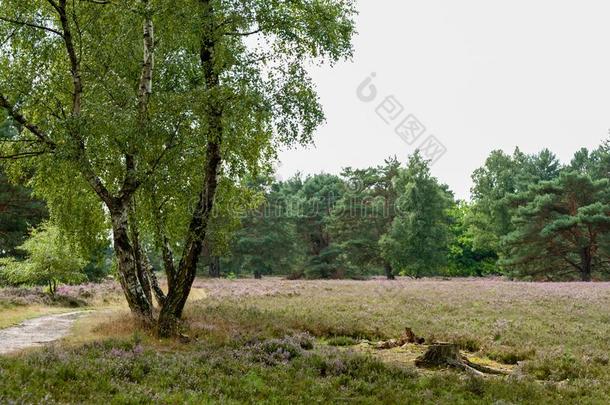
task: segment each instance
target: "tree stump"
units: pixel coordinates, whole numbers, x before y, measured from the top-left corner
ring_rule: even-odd
[[[416,359],[415,364],[419,367],[435,367],[452,366],[462,362],[462,357],[458,347],[456,344],[446,343],[435,343],[430,345],[427,351],[421,356]]]
[[[479,376],[483,376],[486,374],[508,374],[507,372],[476,364],[471,362],[465,357],[461,355],[459,348],[456,344],[448,343],[435,343],[430,345],[426,352],[415,360],[415,366],[424,368],[445,367],[456,368],[473,374]]]

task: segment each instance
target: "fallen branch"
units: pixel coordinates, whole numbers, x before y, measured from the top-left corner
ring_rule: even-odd
[[[423,344],[425,341],[425,339],[416,335],[410,327],[406,327],[404,332],[399,339],[392,339],[385,341],[379,342],[376,347],[379,349],[390,349],[403,346],[406,344]]]

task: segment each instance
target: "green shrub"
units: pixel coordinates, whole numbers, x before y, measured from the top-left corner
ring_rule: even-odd
[[[526,362],[524,366],[524,371],[540,380],[557,381],[571,380],[586,377],[590,371],[586,365],[578,358],[568,353],[554,355],[548,354],[538,357],[531,361]]]
[[[72,248],[61,236],[58,228],[47,223],[32,232],[30,238],[18,248],[26,252],[26,260],[20,261],[10,258],[0,259],[2,278],[7,280],[10,285],[48,285],[51,295],[55,295],[58,283],[77,283],[86,280],[83,270],[87,262],[76,254],[77,250]]]
[[[451,338],[452,342],[458,345],[461,350],[472,352],[476,352],[480,350],[481,346],[480,340],[474,337],[467,335],[459,335]]]
[[[519,362],[530,359],[536,354],[535,350],[530,348],[523,348],[507,347],[503,346],[495,348],[486,351],[486,355],[491,359],[505,364],[516,364]]]
[[[336,337],[332,337],[327,340],[327,344],[331,346],[352,346],[358,344],[357,340],[351,337],[347,336],[334,336]]]

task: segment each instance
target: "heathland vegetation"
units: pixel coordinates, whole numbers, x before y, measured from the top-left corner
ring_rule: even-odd
[[[78,321],[71,336],[62,343],[46,349],[0,359],[0,402],[35,403],[191,403],[214,402],[237,403],[337,403],[344,402],[397,404],[462,403],[485,404],[493,403],[534,404],[563,403],[604,404],[610,395],[610,377],[607,338],[610,328],[608,314],[600,309],[610,306],[609,283],[552,283],[512,282],[495,279],[443,280],[378,279],[366,281],[342,280],[293,281],[271,277],[262,280],[197,279],[193,290],[199,299],[188,306],[185,317],[190,342],[159,339],[133,326],[118,283],[107,283],[58,288],[63,301],[93,309],[100,308],[96,314]],[[407,325],[426,339],[456,343],[470,360],[509,370],[511,375],[480,377],[449,370],[416,369],[412,360],[424,350],[417,345],[378,351],[376,342],[398,337]],[[0,289],[0,315],[10,314],[5,305],[44,305],[49,298],[43,292]]]
[[[578,150],[570,162],[560,162],[548,148],[536,154],[495,150],[472,175],[471,200],[457,200],[450,187],[434,176],[425,152],[415,151],[403,162],[393,156],[373,167],[346,168],[339,174],[318,173],[277,180],[273,168],[282,148],[308,145],[325,116],[307,67],[351,59],[356,13],[354,0],[287,1],[283,0],[78,0],[0,0],[0,353],[11,353],[0,358],[0,403],[298,403],[354,401],[360,403],[606,403],[609,395],[608,348],[609,316],[610,239],[610,139],[593,150]],[[51,324],[61,312],[89,309],[85,318],[60,318],[71,335],[49,348],[23,353],[22,328],[9,327],[42,315]]]

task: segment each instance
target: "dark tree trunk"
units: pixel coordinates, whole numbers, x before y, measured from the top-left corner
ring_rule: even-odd
[[[163,337],[169,337],[177,334],[178,322],[181,317],[188,297],[197,272],[197,265],[201,254],[209,220],[213,208],[217,185],[217,179],[220,168],[221,159],[220,154],[220,145],[213,141],[208,143],[205,184],[190,225],[182,257],[169,288],[165,303],[160,313],[158,323],[158,336]],[[217,121],[220,125],[220,116]]]
[[[181,317],[194,280],[196,275],[198,261],[201,255],[209,221],[213,209],[218,183],[218,178],[222,161],[220,148],[223,134],[222,118],[223,114],[222,104],[214,92],[220,85],[220,77],[217,66],[215,65],[216,31],[214,24],[214,10],[210,0],[201,0],[201,4],[203,13],[202,20],[203,27],[200,54],[200,60],[206,88],[211,97],[206,113],[207,117],[207,142],[204,172],[204,183],[200,192],[199,199],[189,226],[182,256],[166,298],[165,304],[160,312],[157,332],[160,337],[169,337],[178,334],[178,323]]]
[[[388,263],[387,262],[384,264],[385,274],[388,280],[395,280],[395,276],[393,272],[392,266]]]
[[[112,207],[111,212],[114,244],[114,248],[118,263],[119,280],[132,313],[141,321],[146,324],[153,324],[152,306],[143,289],[138,276],[138,267],[134,253],[134,250],[130,242],[128,234],[128,211],[127,207]]]
[[[52,297],[55,297],[57,289],[57,282],[54,280],[52,279],[48,281],[49,292]]]
[[[145,295],[149,303],[152,304],[152,289],[149,275],[144,263],[149,261],[144,258],[145,254],[140,243],[139,233],[134,215],[130,222],[132,237],[132,242],[134,253],[134,257],[136,265],[136,274]]]
[[[154,268],[145,252],[144,252],[142,256],[142,265],[149,280],[153,292],[159,306],[160,308],[164,305],[166,297],[164,293],[159,284]]]
[[[581,281],[588,282],[592,281],[592,256],[589,248],[584,248],[581,252]]]
[[[220,258],[221,257],[217,256],[212,255],[211,257],[210,255],[209,272],[209,276],[213,278],[220,278],[221,273]]]

